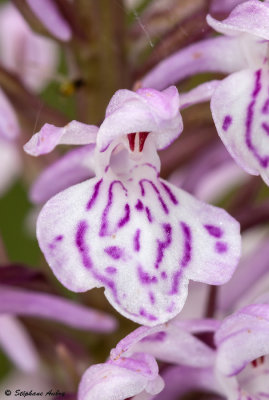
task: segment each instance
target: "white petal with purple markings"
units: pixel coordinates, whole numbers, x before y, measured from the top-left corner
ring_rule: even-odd
[[[38,219],[37,234],[40,246],[50,266],[57,277],[65,286],[74,291],[85,291],[95,287],[105,287],[105,295],[113,306],[121,313],[136,322],[147,325],[155,325],[168,320],[175,316],[182,308],[186,299],[189,279],[219,285],[229,280],[238,262],[240,251],[239,224],[223,210],[200,202],[186,193],[159,179],[159,164],[156,152],[152,147],[152,141],[148,138],[139,160],[130,164],[128,169],[122,165],[122,173],[117,175],[110,165],[103,175],[70,188],[53,197],[43,208]]]
[[[255,175],[261,175],[265,182],[269,185],[269,70],[264,69],[252,70],[249,69],[233,74],[222,81],[213,95],[211,102],[211,109],[218,133],[226,147],[237,163],[249,173]]]

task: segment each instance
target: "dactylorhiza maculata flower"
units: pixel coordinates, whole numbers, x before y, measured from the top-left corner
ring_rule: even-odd
[[[25,150],[33,156],[49,152],[59,143],[74,144],[85,144],[96,143],[93,166],[96,177],[62,191],[46,203],[39,216],[37,224],[37,235],[39,243],[48,263],[59,280],[70,290],[81,292],[97,287],[104,287],[106,296],[117,311],[136,322],[146,325],[156,325],[172,318],[180,312],[186,300],[189,279],[215,285],[223,284],[230,279],[238,262],[240,254],[240,241],[239,224],[223,210],[201,202],[165,181],[159,177],[160,161],[156,151],[169,145],[182,132],[182,120],[179,112],[180,102],[177,88],[171,87],[161,92],[151,89],[140,89],[136,92],[120,90],[114,94],[107,108],[105,120],[99,128],[79,123],[74,121],[62,129],[46,124],[25,146]]]
[[[208,15],[207,21],[216,31],[225,35],[196,43],[174,54],[155,67],[143,80],[143,85],[160,89],[196,73],[207,71],[215,72],[230,73],[228,77],[218,83],[214,82],[212,89],[211,109],[213,117],[219,136],[234,159],[245,171],[253,175],[261,175],[264,181],[269,185],[269,141],[268,137],[269,127],[268,113],[269,107],[268,89],[269,79],[268,56],[269,24],[269,3],[256,0],[249,0],[235,7],[228,18],[220,22]],[[199,86],[195,91],[203,98],[203,91],[199,91]]]
[[[136,400],[146,399],[163,400],[175,400],[191,391],[203,391],[217,395],[216,399],[226,398],[230,400],[261,400],[269,397],[268,364],[269,341],[268,337],[269,319],[269,304],[252,304],[225,318],[223,322],[212,319],[189,320],[185,321],[174,319],[168,323],[151,328],[141,327],[136,330],[119,342],[115,349],[111,350],[110,357],[106,363],[90,366],[83,375],[79,387],[78,400],[93,400],[101,398],[105,400],[123,400],[132,396]],[[166,363],[160,377],[155,358]],[[208,336],[209,344],[198,338],[204,334]]]

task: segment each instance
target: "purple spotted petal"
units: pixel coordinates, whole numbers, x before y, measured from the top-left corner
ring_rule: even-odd
[[[92,330],[98,332],[109,332],[114,330],[116,326],[116,322],[114,318],[102,312],[72,302],[53,295],[43,294],[1,286],[0,289],[0,313],[5,313],[28,316],[34,316],[54,320],[79,329],[88,330]],[[59,236],[54,244],[57,245],[57,240],[61,241]]]
[[[255,304],[246,307],[229,317],[225,319],[223,323],[217,332],[215,338],[218,349],[217,362],[217,369],[223,374],[227,376],[231,376],[239,374],[247,364],[256,359],[269,353],[269,304]]]
[[[99,364],[92,366],[85,372],[79,385],[78,400],[98,400],[102,398],[102,400],[121,400],[137,395],[135,394],[150,392],[148,393],[156,394],[163,389],[163,383],[158,375],[158,367],[156,361],[149,355],[136,353],[130,358],[120,358],[115,362],[110,362],[103,364]]]
[[[247,61],[240,43],[237,39],[225,37],[220,37],[209,39],[195,43],[171,55],[161,62],[155,67],[141,80],[144,87],[151,87],[160,90],[168,86],[195,74],[205,72],[214,72],[229,73],[240,70],[247,67]]]
[[[69,123],[65,127],[61,128],[49,124],[45,124],[40,131],[33,136],[24,146],[24,150],[29,154],[33,156],[37,156],[51,152],[57,145],[62,144],[84,145],[87,144],[95,143],[98,129],[95,125],[88,125],[74,120]]]
[[[233,74],[222,81],[214,93],[211,102],[211,108],[214,120],[218,133],[229,152],[239,165],[249,173],[255,175],[260,175],[268,185],[269,183],[269,99],[268,95],[269,81],[269,71],[265,69],[261,69],[254,71],[249,69]]]
[[[98,133],[97,144],[102,151],[115,139],[130,133],[143,132],[152,132],[156,146],[159,149],[166,147],[179,136],[183,128],[182,118],[179,112],[179,95],[176,87],[170,87],[162,92],[152,89],[144,88],[134,92],[125,89],[117,91],[112,98],[106,110],[106,117],[104,121],[101,125]]]
[[[31,201],[37,204],[43,203],[59,192],[75,184],[83,181],[93,176],[93,157],[94,145],[89,145],[70,151],[42,172],[31,188],[30,195]]]
[[[14,317],[9,315],[0,314],[0,346],[7,355],[16,366],[18,368],[28,373],[36,371],[39,365],[39,358],[33,343],[30,337],[21,322]]]
[[[53,0],[26,0],[29,6],[35,14],[52,35],[59,39],[63,41],[67,41],[71,39],[72,34],[71,29],[69,25],[66,20],[62,16]]]
[[[263,39],[269,40],[269,9],[268,4],[262,2],[257,0],[250,0],[243,3],[234,8],[228,18],[223,21],[218,21],[211,17],[212,16],[207,16],[207,21],[209,25],[217,31],[224,34],[229,35],[237,35],[241,33],[247,33]]]
[[[182,309],[186,299],[189,279],[216,285],[222,284],[229,280],[238,262],[240,251],[239,224],[223,210],[200,202],[186,193],[158,178],[158,168],[151,162],[156,155],[154,151],[151,160],[146,150],[136,164],[120,178],[110,167],[104,175],[72,187],[55,196],[45,205],[40,214],[37,225],[37,235],[40,246],[50,266],[57,277],[67,288],[78,292],[88,290],[95,287],[105,287],[105,294],[111,304],[121,313],[132,320],[145,325],[156,325],[172,318]],[[151,145],[147,140],[145,148]]]

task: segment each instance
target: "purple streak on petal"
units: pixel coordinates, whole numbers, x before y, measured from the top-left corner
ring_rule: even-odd
[[[232,117],[230,115],[226,115],[224,118],[222,128],[225,131],[227,131],[232,123]]]
[[[57,243],[63,240],[64,236],[62,235],[58,235],[58,237],[57,235],[49,245],[49,248],[53,250],[57,245]]]
[[[124,226],[125,224],[129,222],[130,218],[130,208],[129,204],[125,204],[124,211],[125,209],[125,214],[123,218],[118,222],[118,227],[120,228]]]
[[[265,122],[262,123],[262,128],[263,128],[267,135],[269,135],[269,124],[268,124]]]
[[[245,138],[246,144],[251,153],[253,153],[254,156],[259,162],[262,167],[267,168],[269,161],[269,157],[261,157],[258,152],[252,141],[252,126],[254,115],[254,108],[256,103],[257,97],[262,87],[261,82],[261,78],[262,70],[260,69],[256,71],[255,72],[255,85],[252,94],[252,99],[249,105],[247,110],[246,125],[246,131]]]
[[[138,199],[136,204],[135,207],[138,211],[142,211],[144,207],[144,206],[140,199]]]
[[[174,294],[178,293],[179,283],[182,273],[182,269],[186,267],[190,261],[191,259],[192,245],[191,243],[192,239],[191,230],[189,226],[185,223],[181,221],[180,225],[183,232],[184,243],[183,250],[183,255],[180,264],[180,269],[176,272],[174,273],[173,278],[172,286],[170,294]]]
[[[178,204],[178,201],[176,197],[172,191],[169,187],[168,185],[167,185],[163,182],[161,182],[161,184],[168,195],[173,204],[176,205]]]
[[[265,102],[262,109],[262,113],[266,115],[269,113],[269,97]]]
[[[155,296],[153,292],[149,292],[149,296],[151,304],[154,305],[156,301]]]
[[[150,184],[157,195],[157,197],[161,205],[163,210],[164,210],[165,214],[168,214],[169,212],[168,208],[160,194],[160,192],[156,186],[151,180],[147,179],[143,179],[139,181],[139,183],[141,190],[141,195],[144,196],[145,196],[145,191],[143,183],[146,182]]]
[[[86,209],[86,210],[90,210],[95,203],[98,196],[99,190],[102,183],[103,179],[101,179],[95,184],[93,193],[90,199],[87,204]]]
[[[101,237],[110,234],[107,232],[108,224],[108,220],[107,222],[108,216],[108,214],[113,202],[113,186],[117,184],[119,184],[125,192],[126,194],[127,192],[127,190],[123,184],[120,180],[115,180],[110,184],[108,192],[108,200],[105,208],[102,215],[102,220],[99,234]]]
[[[212,225],[204,225],[204,226],[210,235],[217,238],[221,238],[223,235],[223,231],[219,227]]]
[[[191,232],[190,228],[186,223],[182,222],[181,221],[181,226],[183,231],[184,239],[184,250],[183,257],[181,262],[181,266],[185,268],[190,261],[191,259],[192,244],[191,246]]]
[[[158,269],[162,261],[164,256],[164,252],[170,245],[172,241],[172,228],[170,224],[163,224],[162,226],[165,237],[165,239],[166,240],[162,241],[158,239],[157,242],[157,257],[154,265],[156,269]]]
[[[139,252],[140,250],[140,236],[141,230],[139,229],[137,229],[133,239],[134,241],[134,251]]]
[[[150,335],[149,335],[145,337],[140,341],[142,342],[152,341],[155,342],[162,342],[166,339],[167,335],[167,333],[163,331],[161,331],[154,334]]]
[[[141,309],[140,307],[139,314],[142,316],[146,318],[150,321],[154,321],[157,320],[156,316],[152,315],[154,314],[149,313],[142,307]]]
[[[88,225],[86,221],[80,221],[78,225],[78,226],[75,239],[76,245],[81,255],[83,264],[86,268],[91,269],[93,265],[91,259],[89,255],[89,249],[86,243],[85,242],[85,236],[87,232],[88,228]]]
[[[26,0],[29,6],[37,17],[52,35],[61,40],[66,41],[70,40],[72,34],[70,26],[67,22],[63,17],[52,0]]]
[[[104,250],[110,257],[116,260],[121,258],[123,255],[123,251],[120,247],[116,246],[109,246],[111,247],[106,247]]]
[[[116,322],[114,318],[100,311],[95,310],[54,295],[47,294],[43,294],[36,292],[28,291],[5,286],[1,286],[0,291],[0,313],[6,313],[24,316],[31,316],[49,319],[60,322],[79,329],[88,330],[92,330],[98,332],[115,330]]]
[[[153,220],[150,210],[147,206],[145,209],[148,221],[151,223]]]
[[[161,274],[161,278],[163,279],[167,279],[167,275],[166,271],[162,271]]]
[[[228,249],[227,244],[227,243],[219,241],[217,243],[216,241],[215,248],[218,253],[223,253],[227,252]]]
[[[138,266],[137,271],[139,279],[139,281],[144,285],[149,285],[153,283],[154,284],[158,282],[158,281],[156,276],[150,276],[147,272],[143,270],[142,266]]]
[[[117,268],[112,266],[107,266],[109,267],[106,267],[105,271],[110,274],[115,274],[117,272]]]

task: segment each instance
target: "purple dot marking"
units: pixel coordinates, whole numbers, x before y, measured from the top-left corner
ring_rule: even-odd
[[[161,274],[161,278],[163,279],[167,279],[167,273],[164,271],[162,271]]]
[[[140,233],[141,233],[140,229],[137,229],[134,236],[133,243],[134,251],[139,252],[140,250]]]
[[[88,254],[89,250],[87,245],[85,242],[85,237],[88,229],[88,225],[86,221],[83,221],[79,222],[77,230],[75,239],[76,245],[81,255],[83,264],[86,268],[91,269],[92,267],[92,261],[89,255]]]
[[[123,255],[123,251],[120,247],[116,246],[109,246],[111,247],[106,247],[104,250],[107,254],[108,255],[112,258],[116,260],[121,258]]]
[[[135,207],[138,211],[142,211],[144,207],[142,201],[139,199],[138,199],[136,204]]]
[[[157,320],[156,316],[153,315],[147,312],[144,308],[140,308],[139,313],[142,316],[146,318],[151,321],[155,321]]]
[[[100,180],[95,184],[92,196],[88,202],[86,208],[86,210],[90,210],[94,205],[98,196],[100,187],[103,180],[102,178],[101,180]]]
[[[211,236],[218,238],[221,238],[223,235],[223,231],[219,227],[212,225],[204,225],[205,228]]]
[[[265,122],[262,123],[262,128],[263,128],[267,135],[269,135],[269,124],[268,124]]]
[[[106,267],[105,271],[109,274],[113,275],[114,274],[117,272],[117,268],[112,266],[107,266],[109,267]]]
[[[164,252],[170,245],[172,241],[172,228],[170,224],[163,224],[162,226],[164,233],[165,236],[165,240],[163,241],[157,240],[157,256],[155,264],[155,268],[158,269],[162,261],[164,256]]]
[[[157,277],[155,276],[151,276],[145,271],[143,269],[140,265],[137,269],[138,275],[140,282],[144,285],[148,285],[154,283],[154,284],[158,282]]]
[[[148,221],[151,223],[153,220],[152,215],[149,208],[147,206],[145,209]]]
[[[156,301],[155,296],[153,293],[154,292],[149,292],[149,298],[152,305],[154,305]]]
[[[51,250],[55,249],[55,248],[57,244],[57,242],[59,242],[63,240],[64,236],[62,235],[58,235],[58,237],[57,235],[49,245],[49,247]]]
[[[223,253],[227,252],[228,248],[227,243],[219,241],[215,243],[215,250],[219,253]]]
[[[191,260],[192,245],[191,244],[192,239],[191,230],[189,226],[186,223],[182,222],[180,224],[183,234],[184,243],[183,246],[183,255],[180,263],[180,267],[181,267],[178,271],[174,273],[173,278],[172,286],[170,294],[174,294],[178,293],[180,280],[181,277],[183,272],[183,268],[184,268],[188,265]]]
[[[119,220],[118,225],[119,228],[121,228],[126,224],[129,222],[130,218],[130,208],[129,204],[125,204],[124,211],[125,209],[125,214],[123,218]]]
[[[174,205],[177,205],[178,203],[178,201],[176,197],[172,191],[167,184],[166,184],[162,182],[161,183],[161,184],[164,189],[168,195],[171,201]]]
[[[230,115],[226,115],[224,118],[222,128],[225,131],[227,131],[232,123],[232,117]]]
[[[258,161],[260,165],[264,168],[267,168],[269,161],[269,156],[263,157],[259,154],[257,149],[254,145],[252,141],[252,128],[254,117],[254,112],[258,94],[259,94],[262,88],[261,80],[262,70],[260,69],[256,71],[255,72],[255,83],[254,88],[252,94],[252,99],[248,106],[247,111],[246,121],[245,123],[246,127],[245,136],[245,143],[249,150],[254,156]]]

